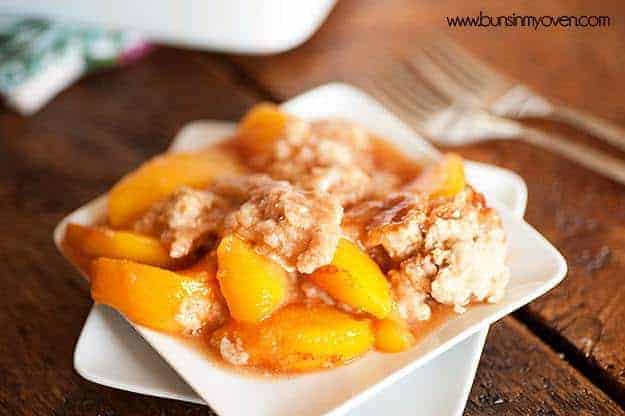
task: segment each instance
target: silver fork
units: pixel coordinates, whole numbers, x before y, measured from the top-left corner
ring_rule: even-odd
[[[547,134],[537,129],[527,127],[517,121],[501,117],[482,109],[455,102],[450,96],[426,82],[405,62],[396,62],[377,77],[368,80],[369,91],[424,137],[434,142],[446,145],[459,145],[475,140],[502,139],[521,139],[560,154],[582,165],[621,183],[625,183],[625,162],[593,148],[572,142],[557,136]]]
[[[562,122],[589,133],[620,149],[625,151],[625,129],[601,119],[564,105],[555,104],[523,85],[499,73],[444,36],[440,36],[433,41],[423,46],[420,53],[412,57],[411,62],[428,80],[444,91],[469,105],[481,107],[497,115],[513,118],[532,117]]]

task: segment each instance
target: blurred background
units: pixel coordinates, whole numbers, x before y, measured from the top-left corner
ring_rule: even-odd
[[[91,304],[84,284],[52,247],[51,229],[66,213],[99,194],[141,161],[164,150],[181,126],[196,119],[236,120],[257,101],[281,101],[332,80],[352,83],[393,104],[393,98],[381,93],[380,81],[397,80],[395,69],[406,65],[421,79],[416,61],[450,41],[467,53],[508,81],[498,92],[504,97],[510,86],[521,85],[535,95],[522,97],[522,109],[499,115],[515,120],[522,115],[522,127],[511,140],[493,133],[488,141],[467,140],[453,147],[416,121],[400,105],[394,110],[426,133],[445,150],[453,149],[467,158],[508,168],[521,175],[529,187],[526,220],[544,234],[567,258],[570,273],[561,285],[529,306],[492,326],[465,414],[623,414],[625,398],[625,298],[625,239],[624,136],[621,129],[625,124],[625,3],[615,0],[476,1],[426,0],[323,0],[304,2],[281,0],[109,2],[57,0],[0,0],[0,93],[5,101],[0,110],[0,253],[6,267],[0,278],[3,293],[11,294],[0,305],[0,325],[6,330],[0,347],[0,414],[168,414],[205,414],[205,407],[134,395],[88,383],[73,372],[71,360],[74,345]],[[609,24],[592,27],[566,26],[451,27],[448,18],[481,15],[492,16],[609,16]],[[463,102],[463,106],[487,107],[501,96],[486,96],[485,103]],[[553,116],[553,107],[573,109],[568,118]],[[477,74],[468,75],[474,87],[487,77]],[[448,84],[462,76],[447,67]],[[459,94],[445,93],[454,102],[464,96]]]

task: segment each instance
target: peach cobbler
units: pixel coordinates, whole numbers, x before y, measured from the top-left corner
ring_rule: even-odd
[[[90,278],[92,299],[115,308],[133,322],[154,329],[198,340],[229,364],[274,372],[301,372],[345,364],[373,349],[387,353],[408,350],[439,315],[464,312],[471,304],[501,300],[508,281],[505,235],[498,215],[486,205],[483,196],[465,182],[462,158],[452,153],[425,165],[418,164],[357,125],[337,120],[309,122],[287,114],[270,104],[261,104],[252,109],[240,123],[234,137],[195,153],[170,153],[154,158],[123,178],[108,194],[107,220],[100,226],[68,225],[63,243]]]

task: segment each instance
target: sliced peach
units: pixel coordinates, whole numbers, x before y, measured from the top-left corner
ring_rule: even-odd
[[[215,253],[208,253],[197,262],[191,266],[181,270],[177,270],[176,273],[208,281],[212,281],[216,280],[217,266],[217,259]]]
[[[462,190],[466,185],[463,162],[462,157],[456,154],[450,153],[444,156],[440,161],[426,168],[416,181],[415,186],[417,190],[427,192],[433,197],[452,197]]]
[[[217,276],[221,290],[233,318],[238,321],[250,323],[259,322],[271,315],[283,302],[287,294],[287,275],[285,270],[275,262],[255,252],[253,248],[246,242],[234,235],[224,237],[217,248],[218,269]]]
[[[293,304],[283,308],[262,323],[254,325],[232,321],[212,334],[211,341],[220,351],[226,360],[241,365],[246,365],[279,371],[307,371],[315,369],[331,367],[346,363],[360,356],[372,348],[374,338],[370,322],[366,320],[358,320],[343,312],[325,305],[308,306],[301,304]],[[238,354],[233,358],[229,353],[233,347]]]
[[[158,266],[167,266],[172,264],[172,260],[168,254],[167,250],[158,239],[126,231],[117,231],[101,227],[90,227],[77,224],[68,224],[65,235],[65,240],[69,246],[78,252],[88,257],[106,257],[131,260],[142,263]]]
[[[216,283],[181,275],[167,270],[126,260],[99,258],[92,262],[91,275],[91,294],[94,301],[111,306],[119,311],[132,321],[156,330],[175,333],[194,331],[223,319],[218,290]]]
[[[390,312],[392,308],[392,297],[389,283],[377,264],[364,252],[353,243],[345,239],[341,239],[338,245],[331,264],[318,269],[310,275],[310,279],[333,298],[358,310],[367,312],[380,319],[385,318]]]
[[[395,319],[384,319],[386,320],[377,321],[374,326],[375,338],[375,348],[380,351],[385,352],[399,352],[404,351],[412,347],[415,343],[415,338],[405,322]]]
[[[238,174],[244,170],[228,153],[214,150],[191,153],[172,153],[155,157],[121,179],[110,191],[108,197],[108,215],[109,223],[114,227],[121,227],[127,225],[138,217],[156,202],[164,199],[181,186],[186,186],[198,188],[208,185],[212,180],[221,175]]]
[[[275,105],[267,103],[261,103],[250,109],[240,122],[238,127],[237,136],[244,149],[251,153],[263,153],[268,151],[272,145],[283,133],[289,116],[283,112]]]

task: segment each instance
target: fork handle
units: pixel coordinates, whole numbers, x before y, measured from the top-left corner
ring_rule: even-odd
[[[551,114],[547,117],[553,120],[568,124],[578,129],[586,132],[618,148],[625,152],[625,129],[615,124],[567,106],[553,106]]]
[[[558,136],[547,134],[537,129],[527,127],[523,127],[520,133],[520,137],[524,140],[530,143],[562,155],[575,162],[599,173],[620,183],[625,184],[625,161],[589,146],[569,141]]]

